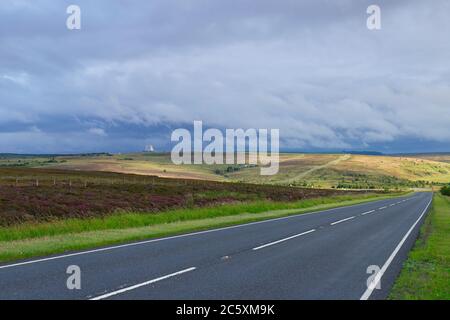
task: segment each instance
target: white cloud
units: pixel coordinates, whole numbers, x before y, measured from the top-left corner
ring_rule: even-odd
[[[106,137],[107,135],[104,129],[100,128],[91,128],[87,131],[91,134],[99,136]]]
[[[21,72],[23,73],[11,74],[3,74],[1,77],[6,80],[10,81],[14,83],[22,86],[26,86],[29,82],[29,79],[28,74]]]

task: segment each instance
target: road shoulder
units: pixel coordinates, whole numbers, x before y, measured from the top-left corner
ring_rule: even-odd
[[[394,285],[389,297],[391,299],[405,300],[450,299],[450,198],[435,193],[432,209],[420,231],[420,235],[403,266],[402,270]]]

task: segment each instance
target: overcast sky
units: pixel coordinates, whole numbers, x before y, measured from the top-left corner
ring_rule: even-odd
[[[175,127],[191,128],[193,120],[202,120],[206,126],[221,128],[280,128],[282,150],[374,150],[389,152],[450,151],[450,0],[333,1],[329,0],[109,0],[99,1],[10,0],[0,2],[0,152],[36,153],[115,152],[141,151],[148,142],[160,150],[170,150],[170,133]],[[372,31],[366,28],[367,7],[374,3],[381,7],[382,30]],[[81,7],[81,30],[68,30],[66,8],[71,3]]]

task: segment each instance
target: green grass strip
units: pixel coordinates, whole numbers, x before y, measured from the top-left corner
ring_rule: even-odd
[[[390,299],[409,300],[450,300],[450,198],[439,194],[435,194],[432,208],[421,229],[420,235],[414,247],[404,265],[400,275],[396,281],[390,295]]]

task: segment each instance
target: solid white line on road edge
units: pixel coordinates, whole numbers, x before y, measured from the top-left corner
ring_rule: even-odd
[[[384,207],[381,207],[377,210],[382,210],[387,208],[387,206],[382,206]]]
[[[290,240],[313,232],[317,230],[313,229],[308,231],[307,231],[293,236],[282,239],[257,247],[253,248],[254,251],[264,248]]]
[[[375,212],[375,210],[372,210],[365,212],[361,214],[362,216]]]
[[[350,220],[355,218],[355,216],[353,216],[351,217],[337,221],[330,224],[330,225],[334,225]]]
[[[392,253],[387,260],[381,269],[376,275],[366,290],[361,297],[360,300],[368,300],[370,297],[373,291],[380,281],[382,277],[393,260],[397,254],[408,237],[422,218],[426,214],[427,210],[432,202],[432,198],[425,208],[422,213],[413,225],[408,231],[405,235]]]
[[[104,299],[129,291],[145,286],[164,280],[185,273],[192,271],[196,269],[195,267],[192,267],[167,275],[151,280],[135,285],[128,287],[115,291],[90,299],[91,300],[100,300]]]
[[[380,200],[376,200],[347,206],[339,207],[318,211],[314,211],[300,214],[296,214],[288,216],[241,224],[232,226],[213,229],[189,233],[173,236],[142,241],[120,245],[110,246],[102,248],[84,251],[68,254],[21,262],[12,264],[0,266],[0,269],[4,269],[9,268],[31,264],[48,261],[72,257],[82,255],[113,250],[123,248],[141,245],[156,242],[174,239],[204,234],[220,231],[238,228],[282,220],[301,217],[319,213],[323,213],[336,210],[360,206],[386,200],[384,199]]]

